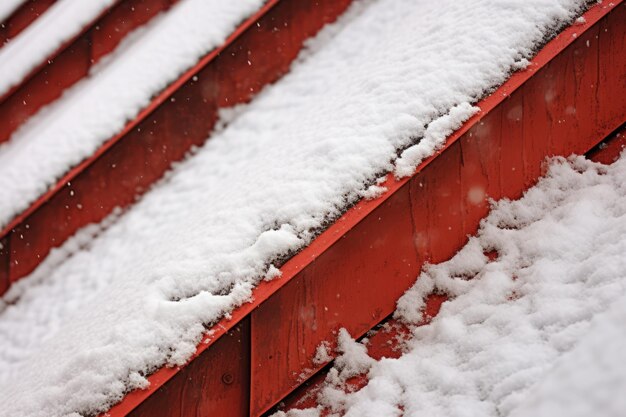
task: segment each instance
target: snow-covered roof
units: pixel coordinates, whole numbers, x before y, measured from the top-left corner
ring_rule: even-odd
[[[357,2],[339,22],[322,31],[285,78],[266,90],[253,103],[222,113],[225,126],[124,215],[111,217],[105,225],[86,228],[50,256],[31,276],[13,286],[0,306],[0,398],[15,415],[44,416],[101,411],[120,399],[126,390],[146,384],[143,375],[166,363],[182,364],[190,357],[208,324],[249,299],[253,285],[273,270],[270,263],[303,247],[328,220],[337,217],[350,203],[377,190],[368,187],[383,173],[393,171],[398,152],[428,138],[404,155],[404,170],[438,147],[446,135],[476,110],[470,105],[506,79],[557,28],[572,20],[588,2],[582,0],[464,1],[379,0]],[[153,71],[160,66],[118,55],[121,61],[137,63],[124,67],[113,59],[91,80],[76,87],[51,113],[25,127],[0,153],[0,202],[25,198],[0,208],[4,220],[44,188],[51,175],[81,159],[145,102],[152,88],[161,88],[183,67],[169,68],[156,78],[136,89],[123,77],[140,63]],[[194,27],[195,14],[207,7],[202,0],[186,0],[127,47],[143,55],[143,45],[172,32],[159,31],[185,10],[194,12],[184,27]],[[224,28],[238,23],[233,14],[224,14]],[[248,12],[258,5],[251,0],[239,7]],[[179,52],[185,43],[179,37],[171,41]],[[199,51],[190,47],[181,54],[188,58]],[[30,177],[32,172],[46,172],[41,178]]]
[[[319,404],[348,417],[436,415],[447,416],[583,416],[596,415],[615,417],[623,415],[626,403],[621,393],[626,385],[626,366],[622,360],[626,339],[623,326],[626,313],[626,186],[626,159],[626,155],[611,166],[594,163],[581,157],[555,160],[542,180],[518,201],[500,200],[482,223],[478,235],[449,261],[428,267],[419,277],[416,283],[399,301],[395,317],[407,323],[420,323],[426,296],[435,293],[445,293],[450,297],[430,325],[413,327],[403,355],[397,359],[385,358],[377,362],[367,356],[365,346],[350,340],[345,331],[341,333],[339,347],[344,353],[336,362],[318,399]],[[361,373],[368,373],[368,385],[358,392],[346,394],[343,389],[344,377]],[[287,413],[289,417],[315,415],[316,409]],[[492,261],[484,254],[497,250],[498,258]]]

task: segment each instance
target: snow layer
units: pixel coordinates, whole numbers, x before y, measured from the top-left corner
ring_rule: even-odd
[[[624,362],[626,302],[626,155],[613,165],[607,166],[590,162],[581,157],[555,160],[544,179],[517,201],[500,201],[482,224],[479,232],[451,261],[426,267],[414,286],[399,300],[396,317],[409,323],[419,323],[425,296],[438,291],[452,296],[429,326],[414,327],[404,355],[398,359],[384,359],[372,365],[356,347],[344,349],[320,397],[320,402],[345,416],[506,416],[525,417],[548,416],[622,416],[625,409],[626,366]],[[344,394],[340,377],[347,362],[353,370],[355,361],[369,366],[369,385],[356,393]],[[498,259],[492,262],[483,254],[496,250]]]
[[[511,415],[518,417],[555,417],[564,416],[573,417],[602,416],[621,417],[626,409],[626,370],[623,359],[626,351],[626,337],[624,337],[624,325],[626,321],[626,297],[623,296],[612,304],[608,312],[597,316],[592,323],[591,330],[572,351],[559,360],[543,381],[533,388],[524,404]]]
[[[59,0],[15,38],[0,50],[0,95],[4,94],[21,81],[35,68],[51,56],[58,48],[81,32],[84,27],[94,20],[107,8],[113,4],[115,0]],[[2,0],[3,5],[0,14],[4,9],[6,0]],[[8,3],[22,3],[10,0]]]
[[[230,123],[132,208],[107,227],[86,229],[47,259],[33,275],[13,286],[0,309],[0,402],[10,408],[10,416],[58,416],[74,411],[87,414],[106,408],[130,388],[146,384],[142,376],[164,363],[181,364],[191,355],[204,330],[203,324],[214,322],[236,306],[248,300],[255,284],[265,276],[276,277],[276,270],[269,265],[303,247],[328,220],[335,218],[385,172],[391,172],[398,152],[419,142],[429,125],[441,117],[455,124],[458,118],[447,116],[453,108],[465,108],[505,79],[508,73],[558,26],[577,17],[585,2],[581,0],[533,0],[515,3],[508,0],[448,0],[435,4],[426,0],[383,0],[357,3],[339,23],[322,32],[288,76],[265,91],[248,106],[228,112]],[[81,124],[85,141],[94,132]],[[103,113],[102,132],[111,120]],[[176,39],[178,50],[187,43]],[[438,131],[446,131],[445,123],[439,123]],[[197,2],[188,0],[180,8]],[[73,115],[66,120],[78,123]],[[45,167],[45,158],[36,162]]]
[[[91,76],[71,89],[58,101],[44,109],[13,135],[9,142],[0,146],[0,228],[40,196],[72,167],[94,153],[103,142],[115,135],[149,103],[151,99],[207,53],[221,44],[240,22],[260,8],[264,0],[184,0],[151,24],[134,32],[113,56],[95,68]],[[19,37],[0,52],[0,73],[8,75],[0,78],[0,91],[18,81],[23,62],[30,62],[47,55],[41,49],[46,43],[38,38],[50,38],[48,23],[63,26],[63,19],[71,20],[69,27],[78,26],[75,14],[82,18],[81,22],[87,22],[86,16],[97,14],[96,5],[100,4],[99,11],[113,0],[63,0],[44,15],[48,18],[30,32]],[[61,7],[74,7],[71,14]]]
[[[28,0],[3,0],[0,4],[0,23],[4,22],[14,11]]]

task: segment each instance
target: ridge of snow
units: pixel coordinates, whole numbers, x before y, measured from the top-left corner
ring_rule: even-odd
[[[626,337],[623,327],[626,311],[626,153],[610,167],[579,157],[554,159],[545,177],[518,201],[502,200],[496,203],[477,234],[449,261],[425,267],[414,286],[398,300],[395,317],[408,323],[420,323],[425,297],[433,293],[447,293],[450,297],[430,324],[413,328],[403,355],[397,359],[383,359],[370,365],[367,386],[357,392],[346,394],[334,376],[338,371],[332,369],[318,399],[320,404],[346,417],[403,416],[511,416],[518,417],[599,415],[609,417],[621,417],[626,405],[622,390],[626,385],[626,365],[623,360]],[[346,358],[347,352],[336,361],[339,370],[350,360],[364,362],[359,351],[355,359]],[[484,253],[497,251],[498,258],[491,262]]]
[[[405,149],[395,163],[395,175],[398,179],[411,176],[422,161],[432,155],[444,145],[446,138],[456,130],[462,126],[464,122],[477,113],[480,109],[467,103],[463,103],[450,109],[449,113],[437,119],[430,123],[424,132],[424,136],[417,144]]]
[[[285,259],[307,244],[328,221],[336,218],[385,172],[391,172],[398,152],[418,142],[427,126],[456,106],[472,103],[505,80],[520,59],[531,55],[537,45],[564,24],[574,19],[588,2],[581,0],[530,0],[518,3],[507,0],[445,0],[436,4],[425,0],[383,0],[357,3],[338,23],[322,31],[285,78],[263,91],[253,102],[232,112],[230,121],[192,156],[178,166],[136,204],[91,240],[76,238],[65,261],[45,263],[27,278],[16,283],[4,298],[0,310],[0,398],[13,416],[46,417],[71,413],[92,414],[107,409],[129,389],[145,385],[141,377],[166,364],[182,364],[192,355],[208,324],[213,323],[250,298],[253,287],[271,271],[270,264]]]

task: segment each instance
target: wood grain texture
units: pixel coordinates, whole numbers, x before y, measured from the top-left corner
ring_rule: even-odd
[[[128,415],[134,417],[243,417],[248,415],[250,376],[249,361],[250,332],[249,319],[245,319],[208,349],[198,356],[162,387],[130,413]]]
[[[324,340],[334,345],[339,328],[344,327],[357,338],[393,311],[396,299],[414,279],[413,273],[417,264],[417,256],[413,242],[414,238],[410,210],[408,187],[403,187],[319,257],[281,290],[252,313],[252,358],[251,415],[256,416],[260,415],[295,387],[315,373],[321,366],[312,362],[317,346]]]

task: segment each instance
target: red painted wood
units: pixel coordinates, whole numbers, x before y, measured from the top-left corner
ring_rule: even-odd
[[[8,17],[5,21],[0,23],[0,48],[3,46],[27,27],[41,15],[51,6],[57,1],[55,0],[29,0],[14,11],[12,15]]]
[[[368,351],[368,355],[376,360],[384,358],[398,358],[403,352],[402,341],[409,337],[409,331],[406,326],[394,319],[388,319],[366,334],[368,338],[366,344]],[[280,410],[285,411],[309,408],[318,406],[317,397],[323,386],[328,371],[324,370],[315,375],[283,400],[274,411]],[[623,126],[587,153],[587,157],[597,162],[608,164],[615,162],[626,146],[626,126]],[[446,297],[441,295],[432,295],[428,298],[424,314],[424,320],[420,325],[428,324],[438,313],[442,303],[446,301]],[[346,390],[353,392],[359,390],[367,384],[368,380],[366,375],[361,375],[347,381]],[[491,262],[498,257],[494,252],[489,254]],[[330,411],[325,409],[320,413],[325,417]],[[476,145],[489,152],[490,147],[482,147],[480,143]],[[474,133],[473,138],[474,142],[477,137]],[[486,155],[487,160],[491,157]]]
[[[593,100],[611,103],[619,103],[623,102],[626,85],[626,61],[624,57],[626,49],[626,6],[623,2],[618,4],[616,12],[610,14],[607,18],[602,21],[597,33],[599,46],[598,65],[602,70],[599,72],[597,81],[602,94],[593,96]],[[610,131],[617,127],[603,120],[598,120],[598,123],[603,131]],[[614,117],[618,119],[626,113],[623,105],[620,109],[616,104],[614,112]]]
[[[367,340],[361,340],[367,347],[368,355],[377,361],[383,358],[399,358],[402,354],[404,349],[403,342],[410,338],[410,329],[403,323],[393,318],[389,318],[366,334]],[[317,397],[322,388],[328,371],[324,369],[284,399],[278,407],[272,411],[285,411],[309,408],[318,406]],[[422,321],[418,326],[427,325],[438,314],[443,303],[447,300],[446,296],[434,294],[427,298]],[[346,381],[346,391],[354,392],[364,387],[368,382],[367,375],[362,374]],[[322,410],[322,416],[329,414],[329,410]]]
[[[465,242],[464,234],[474,230],[486,206],[478,199],[467,200],[469,191],[476,186],[485,187],[490,197],[518,195],[540,175],[544,156],[569,150],[573,143],[584,152],[622,123],[626,102],[624,95],[608,94],[606,89],[616,87],[608,82],[595,83],[595,94],[600,103],[574,103],[577,117],[582,119],[590,112],[596,112],[594,135],[577,128],[565,129],[554,127],[551,118],[531,114],[532,119],[544,123],[543,129],[534,125],[527,133],[525,115],[534,111],[525,101],[540,103],[538,94],[546,94],[541,88],[554,73],[561,72],[572,83],[562,83],[568,88],[577,88],[575,66],[565,71],[566,51],[586,43],[581,35],[604,24],[609,32],[624,33],[625,9],[621,0],[614,8],[605,4],[594,6],[585,16],[587,23],[567,29],[538,53],[529,69],[516,74],[493,94],[480,102],[481,113],[471,119],[448,139],[442,151],[422,163],[413,177],[397,181],[390,175],[385,185],[389,191],[379,199],[359,202],[301,252],[281,267],[282,278],[260,284],[253,292],[254,301],[233,311],[230,318],[221,320],[198,347],[199,354],[210,346],[238,322],[251,315],[251,410],[261,412],[273,397],[274,404],[302,382],[298,376],[306,377],[314,372],[311,361],[315,346],[340,326],[346,327],[358,338],[367,324],[384,316],[383,309],[391,305],[408,284],[402,279],[389,278],[413,267],[416,278],[423,259],[446,260],[442,253],[453,253]],[[123,400],[121,407],[133,407],[145,400],[177,373],[175,369],[162,368],[148,378],[153,383],[148,391],[134,391]],[[614,50],[601,51],[602,48],[621,47],[618,42],[597,42],[598,56],[609,55],[620,57],[611,63],[621,69],[617,73],[604,62],[598,62],[599,78],[604,73],[625,74],[625,56]],[[424,231],[426,239],[414,239],[412,243],[421,261],[410,266],[397,262],[401,258],[390,245],[400,242],[407,252],[407,236],[417,236]],[[438,184],[460,193],[456,198],[446,193],[427,193],[423,184]],[[435,207],[446,209],[450,222],[427,213]],[[412,230],[406,230],[407,215],[393,207],[407,207],[408,196]],[[361,283],[368,282],[380,289],[384,281],[385,289],[377,292],[376,297]],[[561,104],[547,109],[553,117],[568,107]],[[538,142],[544,139],[535,134],[540,131],[550,138],[549,146]],[[373,242],[379,242],[384,247],[375,252],[367,245]],[[448,171],[453,173],[438,180],[433,177]],[[262,333],[263,329],[274,333],[273,339]],[[448,234],[450,226],[458,232],[456,236]],[[585,100],[582,95],[573,94],[574,100]],[[124,416],[124,412],[114,412],[113,417]],[[332,282],[325,276],[334,276],[338,282]],[[328,286],[320,286],[316,280],[327,282]],[[510,153],[518,153],[515,157],[503,157]],[[346,290],[354,296],[347,299]],[[271,329],[266,320],[276,325]],[[278,375],[277,369],[287,371]],[[539,107],[536,112],[547,112]],[[381,224],[390,219],[393,223]]]
[[[9,261],[10,257],[9,250],[10,250],[8,237],[4,239],[0,239],[0,294],[4,294],[8,289],[10,285],[9,272]]]
[[[112,52],[128,33],[150,21],[154,16],[163,11],[168,9],[173,0],[125,0],[116,7],[112,9],[97,22],[90,30],[91,42],[92,46],[91,57],[93,63],[97,62],[104,56]]]
[[[596,162],[607,164],[615,162],[626,147],[626,125],[624,125],[605,140],[588,152],[587,157]]]
[[[480,221],[489,211],[486,201],[475,197],[481,196],[497,199],[504,197],[517,198],[527,186],[524,178],[534,182],[541,171],[542,156],[536,154],[542,149],[544,155],[564,154],[589,148],[590,142],[581,142],[577,132],[596,131],[596,126],[583,126],[588,119],[576,118],[569,105],[575,106],[584,112],[591,111],[600,104],[586,105],[595,101],[580,92],[587,79],[581,76],[579,68],[591,60],[577,54],[573,48],[574,54],[564,54],[557,59],[564,59],[566,71],[561,71],[557,65],[548,65],[538,77],[544,89],[523,87],[486,116],[424,170],[411,180],[412,204],[417,232],[416,246],[423,259],[436,263],[446,261],[461,247],[455,239],[463,236],[462,229],[467,234],[474,234]],[[400,323],[390,320],[368,340],[368,354],[376,360],[386,357],[398,357],[401,352],[401,340],[406,329]],[[316,397],[322,387],[326,373],[322,371],[282,401],[279,408],[284,411],[317,406]],[[626,145],[626,127],[623,126],[586,154],[593,160],[605,163],[614,162]],[[553,140],[542,142],[542,137],[534,130],[524,132],[530,123],[524,124],[521,103],[538,102],[545,100],[545,106],[528,107],[525,114],[536,112],[538,116],[532,119],[532,127]],[[563,78],[553,93],[565,98],[566,105],[546,99],[546,93],[555,84],[553,78],[559,71]],[[367,384],[367,376],[361,375],[348,381],[346,389],[356,391]],[[444,298],[431,299],[426,317],[435,317]],[[523,158],[525,148],[535,157]],[[595,67],[589,69],[592,79],[598,72]],[[464,229],[459,228],[459,217],[463,217]],[[509,178],[516,179],[515,187],[510,186]],[[566,124],[558,122],[559,118],[569,118]],[[590,52],[595,66],[597,54]],[[502,183],[509,183],[508,187],[502,190]],[[457,193],[460,182],[462,191]],[[323,410],[322,415],[328,414],[328,410]],[[572,62],[574,55],[579,59]],[[589,35],[594,38],[596,32]],[[571,86],[571,91],[565,92]]]
[[[157,14],[167,8],[171,2],[167,0],[118,0],[91,24],[85,27],[81,33],[64,44],[47,59],[42,59],[42,64],[36,68],[19,84],[0,97],[0,143],[8,140],[13,132],[44,106],[59,98],[64,91],[89,74],[90,69],[105,54],[113,50],[130,31],[144,24]]]
[[[524,110],[523,95],[518,94],[507,98],[501,105],[501,111],[499,115],[500,123],[500,128],[495,130],[496,134],[506,131],[506,135],[500,136],[499,145],[496,150],[491,149],[492,157],[499,157],[502,161],[500,173],[498,177],[506,177],[507,181],[504,183],[500,181],[497,189],[501,196],[513,199],[521,197],[523,190],[528,187],[526,182],[527,174],[527,168],[525,163],[526,157],[524,149],[523,136],[523,122]],[[490,138],[483,134],[481,129],[472,129],[476,138],[479,143],[483,143]],[[497,123],[493,119],[491,123]],[[506,152],[501,150],[506,148]],[[496,152],[495,156],[492,152]]]
[[[144,402],[134,409],[125,410],[131,417],[154,417],[158,416],[179,417],[201,416],[206,417],[246,417],[248,413],[250,364],[249,360],[250,332],[249,320],[244,320],[183,368],[171,379]]]
[[[322,341],[335,342],[337,329],[344,327],[354,336],[362,335],[394,310],[395,301],[414,280],[417,266],[417,255],[413,243],[414,238],[410,207],[408,187],[403,187],[320,256],[277,293],[252,313],[252,368],[251,415],[259,416],[320,368],[312,362],[317,345]]]
[[[420,263],[413,272],[413,280],[423,262],[438,263],[452,255],[464,242],[466,236],[463,232],[464,210],[460,172],[461,166],[461,156],[460,147],[453,145],[450,149],[432,162],[431,167],[423,172],[410,182],[410,186],[413,220],[415,227],[416,241],[416,249],[420,255]]]
[[[157,98],[153,107],[138,117],[136,121],[66,176],[51,191],[5,229],[12,242],[10,274],[11,281],[15,281],[31,272],[49,252],[85,225],[102,220],[116,207],[129,205],[168,169],[172,162],[182,159],[192,146],[202,144],[209,136],[217,119],[218,108],[248,101],[265,85],[275,81],[288,70],[290,63],[296,58],[303,43],[326,23],[332,21],[346,8],[350,1],[282,0],[247,21],[238,33],[234,34],[221,49],[211,54],[195,68],[184,76],[183,81]],[[278,26],[285,28],[278,31],[273,29]],[[282,51],[279,56],[274,53],[278,50]]]

